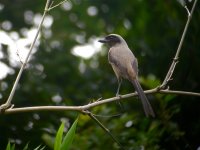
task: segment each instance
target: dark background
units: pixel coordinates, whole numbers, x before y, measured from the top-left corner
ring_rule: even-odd
[[[107,48],[103,46],[101,51],[88,59],[75,56],[71,53],[73,47],[77,45],[82,45],[89,42],[90,38],[101,37],[111,33],[116,33],[121,35],[127,42],[137,57],[139,62],[139,69],[140,81],[144,89],[150,89],[160,85],[166,74],[177,49],[187,18],[187,13],[183,6],[178,2],[174,0],[163,1],[155,0],[144,1],[96,0],[71,0],[68,4],[70,3],[72,7],[68,11],[59,7],[52,10],[49,15],[53,17],[53,23],[50,28],[43,28],[41,32],[40,43],[29,64],[23,74],[13,100],[15,107],[19,107],[43,105],[82,105],[99,98],[108,98],[114,96],[117,88],[117,81],[111,67],[107,61]],[[101,117],[99,118],[102,122],[117,138],[128,150],[144,148],[148,150],[166,150],[170,149],[177,150],[192,150],[197,149],[200,145],[199,141],[200,137],[200,97],[163,94],[153,94],[148,96],[156,113],[156,118],[152,119],[146,118],[143,112],[141,104],[137,98],[130,98],[122,102],[126,111],[120,116],[107,118]],[[69,126],[74,121],[78,114],[75,112],[44,112],[24,113],[8,115],[0,115],[0,146],[3,150],[9,140],[16,145],[17,149],[21,149],[28,143],[31,150],[41,144],[46,145],[46,149],[51,149],[53,144],[53,139],[60,124],[62,119],[66,120]],[[181,52],[178,64],[174,72],[173,81],[170,82],[170,89],[200,92],[200,51],[199,32],[200,14],[200,3],[197,3]],[[1,0],[0,3],[3,7],[0,11],[0,24],[1,30],[10,33],[14,31],[18,33],[21,39],[23,38],[22,29],[30,29],[35,26],[31,19],[30,23],[24,19],[24,13],[30,11],[34,15],[43,13],[45,1],[37,0],[32,1],[22,0]],[[117,146],[107,134],[87,116],[81,115],[78,124],[76,135],[71,149],[77,150],[88,149],[96,150],[103,149],[117,149]],[[9,74],[0,81],[0,92],[1,96],[0,103],[5,102],[8,97],[20,67],[19,65],[13,66],[9,60],[8,45],[1,45],[0,50],[3,55],[0,61],[4,63],[14,70],[14,74]],[[115,103],[111,103],[96,107],[91,110],[93,113],[108,116],[119,113],[121,108]],[[124,80],[120,93],[123,94],[129,93],[134,91],[132,85],[128,82]],[[88,15],[87,10],[92,6],[98,10],[96,15],[92,16]],[[8,29],[1,27],[5,21],[9,21],[13,27]],[[76,35],[81,35],[85,38],[81,44],[75,39]],[[53,101],[52,99],[56,94],[62,101]],[[44,36],[46,31],[51,31],[52,35],[48,37]],[[80,65],[85,66],[85,71],[80,71]],[[191,9],[192,3],[187,3],[188,8]]]

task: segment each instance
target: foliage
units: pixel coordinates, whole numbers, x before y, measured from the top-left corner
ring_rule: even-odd
[[[60,150],[61,145],[62,141],[63,132],[64,128],[64,123],[63,121],[59,128],[57,132],[55,141],[54,146],[54,150]]]
[[[7,145],[6,150],[15,150],[15,144],[10,144],[10,140]],[[43,146],[40,145],[35,148],[33,149],[36,150],[44,150],[45,146],[41,147]],[[28,150],[28,145],[27,143],[23,149],[24,150]]]
[[[75,133],[77,124],[78,122],[78,117],[75,122],[74,122],[72,126],[67,133],[62,142],[62,136],[64,128],[64,123],[62,123],[57,133],[55,143],[54,150],[68,150],[71,146],[72,142],[74,138]]]
[[[66,123],[62,122],[57,132],[54,145],[54,150],[68,150],[70,147],[72,143],[75,133],[76,127],[78,122],[78,118],[77,118],[74,123],[73,123],[71,128],[69,130],[65,136],[63,140],[62,141],[63,136],[62,138],[63,135],[65,124]],[[6,150],[15,150],[15,144],[10,145],[10,140],[7,145]],[[40,145],[33,149],[36,150],[44,150],[45,148]],[[28,148],[28,144],[26,144],[26,145],[23,149],[23,150],[27,150]]]
[[[44,26],[41,32],[38,45],[23,75],[13,100],[15,107],[46,105],[79,105],[86,104],[93,100],[101,97],[106,98],[114,96],[117,86],[117,82],[111,67],[107,61],[107,48],[102,46],[101,51],[94,54],[91,58],[87,59],[75,55],[71,52],[74,47],[92,43],[92,40],[110,33],[117,33],[123,36],[138,59],[139,63],[139,71],[140,79],[144,89],[149,89],[158,85],[164,78],[177,47],[183,29],[187,18],[187,11],[176,1],[152,1],[88,0],[72,0],[49,12],[48,17],[52,19],[52,24]],[[118,139],[127,149],[140,149],[143,147],[150,150],[163,149],[197,149],[199,145],[200,125],[200,105],[199,98],[192,96],[185,96],[156,94],[148,96],[156,113],[156,119],[146,118],[143,113],[141,105],[137,98],[127,99],[122,102],[125,110],[119,117],[98,117],[103,123]],[[30,149],[34,149],[34,145],[46,145],[46,149],[52,149],[53,137],[55,137],[57,128],[60,124],[60,120],[65,120],[67,125],[70,125],[72,120],[77,116],[77,113],[71,112],[36,112],[34,113],[3,115],[0,116],[0,147],[5,150],[8,142],[15,143],[16,149],[23,149],[26,143],[31,142]],[[198,92],[200,88],[199,81],[200,71],[199,67],[200,61],[200,53],[199,49],[200,45],[198,38],[200,33],[199,26],[200,17],[199,2],[197,6],[187,33],[181,53],[180,59],[173,78],[170,84],[170,89],[184,90]],[[15,40],[17,36],[21,39],[25,39],[28,31],[36,27],[38,18],[40,19],[44,6],[45,1],[38,0],[32,1],[21,0],[15,1],[10,1],[2,0],[0,3],[0,29]],[[71,149],[81,150],[88,149],[118,149],[118,147],[102,129],[96,125],[88,116],[82,115],[79,118],[79,123],[73,144]],[[6,77],[0,80],[0,103],[5,102],[11,90],[13,83],[19,70],[20,63],[18,57],[18,61],[10,61],[10,53],[8,45],[0,45],[0,61],[10,67],[11,71]],[[113,103],[94,108],[90,111],[101,116],[112,116],[120,111],[118,104]],[[132,85],[124,80],[120,93],[123,94],[133,92]],[[190,10],[192,2],[186,4]],[[14,146],[10,144],[10,149]],[[54,3],[60,2],[57,0]]]
[[[15,149],[15,145],[13,144],[12,146],[9,141],[6,148],[6,150],[14,150]]]

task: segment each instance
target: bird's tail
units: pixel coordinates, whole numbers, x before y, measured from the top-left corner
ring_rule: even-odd
[[[147,98],[138,80],[136,79],[132,81],[132,83],[134,87],[137,92],[140,99],[141,99],[145,114],[147,117],[150,116],[155,117],[155,115],[150,103]]]

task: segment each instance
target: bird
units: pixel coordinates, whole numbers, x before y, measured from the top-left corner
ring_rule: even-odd
[[[132,52],[129,47],[125,40],[119,35],[117,34],[110,34],[99,40],[97,41],[104,44],[107,44],[109,48],[108,55],[108,60],[111,65],[116,76],[118,81],[118,86],[116,94],[116,96],[120,96],[119,93],[120,88],[122,83],[122,79],[126,79],[130,81],[133,85],[142,103],[145,114],[147,117],[152,116],[150,117],[155,117],[155,114],[152,108],[150,103],[147,98],[138,80],[138,64],[137,59]]]

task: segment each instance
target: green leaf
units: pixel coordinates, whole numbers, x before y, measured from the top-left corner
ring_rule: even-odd
[[[6,150],[14,150],[15,148],[15,144],[11,145],[10,142],[10,140],[7,145]]]
[[[10,145],[10,140],[7,145],[6,150],[11,150]]]
[[[44,146],[39,150],[44,150],[45,148],[45,146]]]
[[[41,148],[41,145],[40,145],[33,150],[42,150],[46,147],[45,146]]]
[[[62,122],[62,124],[60,126],[58,131],[57,132],[55,141],[54,146],[54,150],[60,150],[60,145],[61,147],[63,133],[64,127],[64,122]]]
[[[29,143],[27,143],[23,149],[24,150],[28,150],[28,147]]]
[[[44,133],[41,138],[42,138],[43,142],[44,141],[46,145],[52,149],[54,148],[55,138],[50,135],[51,134],[45,133]]]
[[[75,133],[78,120],[78,118],[77,118],[71,127],[70,130],[69,130],[64,138],[63,142],[61,146],[61,149],[59,150],[68,150],[70,147],[74,138]]]
[[[11,146],[11,150],[15,150],[15,144],[14,144],[12,145]]]

